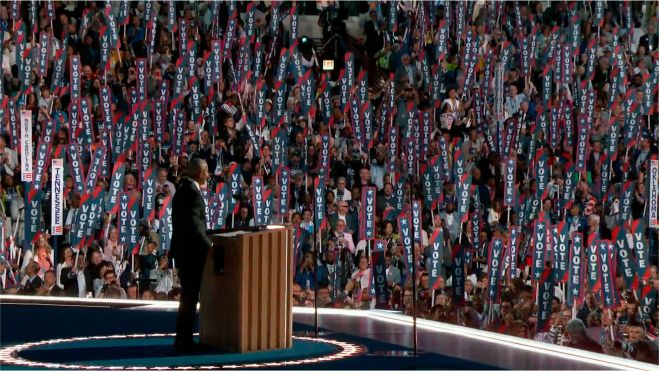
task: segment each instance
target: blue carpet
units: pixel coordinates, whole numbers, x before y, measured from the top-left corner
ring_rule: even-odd
[[[37,347],[18,353],[23,358],[40,362],[106,366],[147,366],[152,367],[198,365],[217,365],[270,362],[302,359],[321,356],[337,352],[338,348],[330,344],[299,340],[294,340],[292,348],[280,350],[255,352],[236,354],[207,351],[197,354],[183,355],[174,351],[171,337],[94,340],[87,340],[68,343],[50,344]]]
[[[129,309],[74,307],[0,303],[0,322],[2,326],[0,333],[0,346],[5,347],[14,344],[49,339],[104,335],[147,333],[168,333],[175,332],[175,311],[156,311],[137,308]],[[91,341],[80,344],[65,344],[45,346],[37,350],[26,351],[20,354],[28,359],[47,357],[51,361],[60,360],[69,363],[75,359],[79,363],[103,365],[136,365],[144,362],[146,358],[172,358],[171,339],[160,338],[97,342]],[[368,353],[356,357],[313,365],[313,369],[491,369],[493,367],[480,363],[433,353],[424,353],[416,357],[396,356],[412,351],[408,348],[347,334],[331,333],[326,338],[359,344],[368,348]],[[316,355],[328,352],[328,348],[322,348],[313,343],[310,348],[297,348]],[[219,363],[218,357],[226,356],[227,361],[238,363],[237,354],[223,355],[213,354],[213,363]],[[294,332],[311,331],[312,327],[294,322]],[[140,344],[147,346],[148,353],[137,353]],[[177,357],[182,359],[168,363],[191,363],[184,357]],[[289,369],[308,369],[309,365],[285,367]],[[1,370],[18,369],[7,365],[0,365]],[[75,350],[72,346],[91,348],[87,351]],[[273,354],[269,354],[271,360],[282,359]],[[191,362],[197,364],[205,362],[200,359]],[[292,359],[297,357],[293,354],[288,354]],[[394,355],[383,355],[392,351]],[[195,357],[206,357],[202,354]]]

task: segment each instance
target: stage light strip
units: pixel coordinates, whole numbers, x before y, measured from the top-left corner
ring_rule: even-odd
[[[574,361],[587,363],[602,367],[621,369],[648,370],[650,366],[646,363],[639,362],[618,357],[594,353],[572,348],[515,337],[507,335],[434,321],[422,319],[417,319],[417,326],[426,330],[460,336],[526,351],[545,354],[548,352],[557,357]],[[337,315],[353,317],[363,317],[400,325],[412,327],[412,318],[394,311],[378,310],[371,310],[365,311],[328,308],[318,308],[319,314],[328,315]],[[313,308],[295,307],[293,312],[301,314],[313,314]]]
[[[436,332],[448,333],[455,336],[462,336],[516,349],[545,354],[550,351],[552,356],[579,362],[583,362],[602,367],[618,369],[650,370],[652,365],[622,358],[580,350],[573,348],[526,339],[480,330],[424,319],[417,319],[417,327]],[[383,311],[364,311],[366,317],[376,320],[412,327],[412,317]]]
[[[294,339],[299,340],[330,344],[337,347],[341,350],[336,353],[308,359],[256,363],[234,364],[224,364],[181,366],[105,366],[70,364],[31,361],[17,356],[21,352],[38,346],[94,340],[107,340],[164,337],[175,337],[174,333],[159,333],[154,334],[137,334],[79,337],[47,340],[16,345],[0,349],[0,364],[4,364],[25,367],[38,367],[52,369],[112,370],[190,370],[198,369],[209,370],[221,368],[236,369],[246,369],[270,367],[279,367],[303,365],[340,360],[359,355],[367,351],[364,347],[347,342],[323,338],[300,337],[294,336]]]
[[[140,305],[144,308],[148,307],[163,308],[178,308],[179,303],[175,301],[136,300],[134,299],[110,299],[88,298],[64,297],[34,296],[14,295],[0,295],[0,305],[6,301],[23,303],[28,304],[43,303],[62,304],[88,304],[92,303],[102,305],[109,306],[114,304],[119,305]]]

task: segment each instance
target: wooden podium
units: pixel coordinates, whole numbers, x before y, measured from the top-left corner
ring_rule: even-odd
[[[249,228],[226,231],[209,231],[209,236],[215,245],[210,250],[203,274],[200,296],[200,313],[199,318],[201,343],[230,352],[245,352],[288,348],[292,346],[292,295],[291,288],[293,277],[291,269],[292,241],[292,229],[282,225],[272,225],[265,228]]]

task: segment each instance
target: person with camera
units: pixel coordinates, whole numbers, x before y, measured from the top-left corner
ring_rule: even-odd
[[[56,275],[53,270],[49,270],[45,272],[43,280],[43,284],[36,292],[37,295],[50,296],[64,296],[64,290],[59,287],[56,283]]]
[[[346,231],[346,221],[339,218],[336,222],[335,226],[334,235],[330,237],[334,240],[337,247],[341,250],[346,247],[351,253],[355,253],[355,246],[352,234]]]
[[[538,333],[534,336],[534,340],[552,344],[563,345],[564,339],[564,333],[566,321],[564,320],[566,319],[561,312],[553,312],[551,315],[551,326],[549,330],[550,331]]]
[[[160,167],[157,174],[156,181],[156,193],[162,193],[168,196],[174,196],[176,192],[175,186],[172,182],[168,180],[168,169],[164,167]]]
[[[106,269],[103,275],[103,285],[101,286],[97,296],[97,298],[116,298],[127,299],[126,293],[119,283],[115,271],[111,269]]]

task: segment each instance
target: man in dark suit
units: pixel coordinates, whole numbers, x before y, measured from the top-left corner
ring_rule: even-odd
[[[45,272],[43,285],[41,288],[43,295],[52,296],[64,296],[64,292],[56,283],[56,275],[53,270],[49,270]]]
[[[26,295],[32,295],[36,294],[38,289],[43,285],[43,281],[38,275],[39,270],[39,266],[37,262],[31,261],[24,270],[27,276],[27,280],[26,280],[18,291],[19,294]]]
[[[366,38],[366,49],[369,56],[372,57],[379,51],[383,48],[384,42],[384,34],[382,31],[382,22],[378,19],[377,12],[373,10],[369,12],[370,18],[365,24],[364,31]]]
[[[205,211],[205,204],[200,192],[200,187],[205,186],[209,175],[208,166],[205,160],[196,157],[189,164],[186,176],[183,177],[172,201],[172,224],[173,228],[170,253],[176,264],[181,284],[181,292],[176,327],[176,337],[174,345],[177,350],[188,351],[193,350],[197,347],[193,340],[193,334],[196,311],[199,295],[203,269],[208,251],[212,244],[211,240],[206,236]]]
[[[657,50],[658,45],[659,41],[659,37],[656,33],[655,23],[649,23],[647,27],[647,34],[643,35],[639,41],[639,46],[644,46],[647,55],[651,55],[655,51]]]

